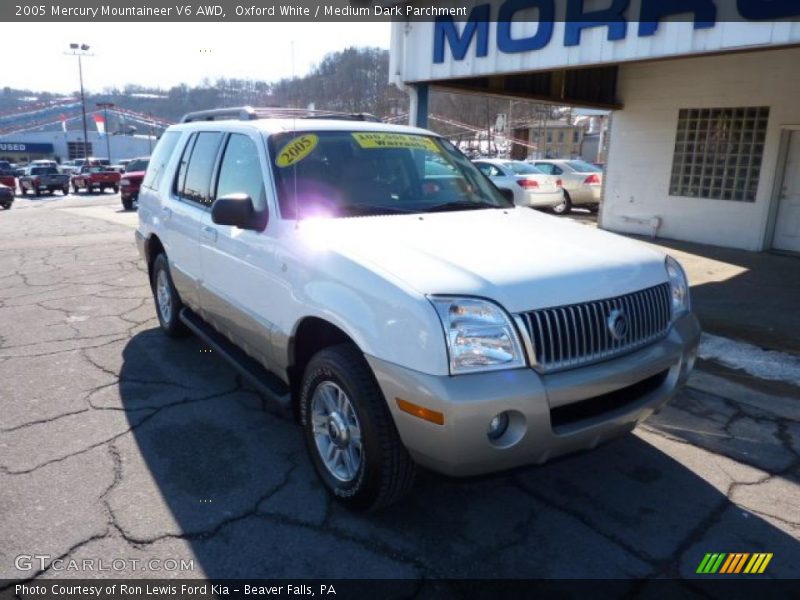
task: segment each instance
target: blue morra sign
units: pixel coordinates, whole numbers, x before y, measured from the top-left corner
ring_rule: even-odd
[[[453,60],[463,61],[474,41],[474,56],[483,58],[489,54],[490,34],[489,21],[497,21],[495,45],[498,52],[506,54],[529,52],[543,49],[553,43],[558,0],[505,0],[494,13],[498,3],[487,3],[474,6],[462,30],[451,17],[437,17],[434,28],[433,63],[445,62],[445,48],[449,47]],[[565,5],[563,47],[580,46],[582,31],[606,26],[608,41],[622,40],[633,33],[629,31],[629,24],[639,38],[656,35],[661,20],[680,15],[693,22],[695,30],[713,28],[717,22],[717,3],[713,0],[642,0],[638,14],[628,14],[632,0],[612,0],[608,7],[598,10],[585,11],[584,0],[566,0]],[[767,21],[794,17],[800,15],[800,0],[729,0],[735,7],[737,21]],[[519,37],[512,36],[512,22],[523,17],[519,13],[526,10],[525,21],[533,9],[538,10],[538,25],[535,32]]]

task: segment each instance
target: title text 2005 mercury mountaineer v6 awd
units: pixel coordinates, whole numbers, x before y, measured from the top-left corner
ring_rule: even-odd
[[[470,475],[543,462],[559,455],[590,448],[626,432],[669,400],[686,380],[694,362],[700,329],[690,310],[686,276],[678,262],[634,241],[510,204],[477,168],[446,140],[427,130],[376,123],[362,116],[328,116],[244,108],[190,114],[163,135],[153,155],[140,190],[138,245],[148,264],[159,320],[166,334],[197,333],[275,401],[293,410],[300,422],[315,470],[330,492],[353,509],[369,509],[392,503],[411,487],[416,464],[450,475]]]

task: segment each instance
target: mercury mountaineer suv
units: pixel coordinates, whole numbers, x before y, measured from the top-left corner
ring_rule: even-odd
[[[368,510],[391,504],[411,488],[417,465],[449,475],[468,476],[547,461],[560,455],[591,448],[627,432],[669,400],[685,382],[694,363],[701,328],[691,312],[687,279],[678,262],[636,241],[512,205],[475,166],[448,141],[428,130],[380,123],[365,117],[247,108],[194,112],[166,131],[152,156],[139,193],[137,244],[148,268],[160,326],[169,337],[195,332],[300,423],[313,466],[327,489],[351,509]]]

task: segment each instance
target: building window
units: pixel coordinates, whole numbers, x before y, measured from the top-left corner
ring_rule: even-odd
[[[68,159],[71,160],[78,158],[83,158],[86,156],[92,156],[92,142],[88,143],[86,148],[84,150],[84,144],[81,140],[77,142],[68,142],[67,146],[68,150]]]
[[[748,107],[740,108],[680,109],[669,193],[674,196],[754,202],[758,185],[769,113],[769,107]]]

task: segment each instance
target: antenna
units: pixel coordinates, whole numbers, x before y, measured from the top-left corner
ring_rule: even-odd
[[[292,165],[293,183],[293,198],[295,217],[295,230],[299,229],[299,222],[300,218],[299,211],[299,205],[297,195],[297,163]],[[291,72],[292,82],[296,94],[295,71],[294,39],[290,43]],[[292,126],[293,133],[296,133],[296,111],[293,115]]]

